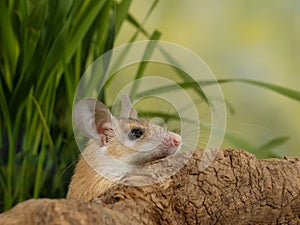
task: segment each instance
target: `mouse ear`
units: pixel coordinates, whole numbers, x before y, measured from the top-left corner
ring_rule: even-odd
[[[78,102],[75,106],[73,110],[73,120],[76,125],[87,137],[98,140],[101,140],[100,133],[103,127],[110,128],[111,126],[111,114],[109,110],[104,104],[97,100],[92,98],[87,98]]]
[[[133,107],[129,98],[127,95],[122,95],[121,107],[120,118],[129,118],[138,119],[137,112]]]

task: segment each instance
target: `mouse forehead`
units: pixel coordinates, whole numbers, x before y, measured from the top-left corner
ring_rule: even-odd
[[[137,127],[145,129],[148,129],[149,127],[149,121],[145,120],[138,120],[130,118],[129,119],[125,118],[120,118],[119,121],[119,126],[125,129],[131,129]]]

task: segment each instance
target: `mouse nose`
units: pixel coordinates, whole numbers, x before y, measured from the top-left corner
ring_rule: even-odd
[[[176,147],[178,147],[180,144],[182,142],[176,139],[173,139],[173,145]]]
[[[181,144],[181,136],[175,133],[173,133],[173,137],[172,141],[174,146],[177,147]]]

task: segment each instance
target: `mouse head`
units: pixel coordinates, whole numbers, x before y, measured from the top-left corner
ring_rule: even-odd
[[[166,157],[173,154],[180,149],[181,143],[181,136],[175,133],[167,131],[165,128],[150,122],[147,120],[139,120],[136,112],[127,95],[122,95],[120,118],[116,118],[111,114],[109,109],[102,103],[95,99],[91,98],[87,98],[80,101],[75,105],[73,112],[73,118],[76,125],[84,134],[86,136],[99,142],[99,145],[104,148],[106,152],[119,159],[127,163],[137,165],[141,165],[154,160]]]

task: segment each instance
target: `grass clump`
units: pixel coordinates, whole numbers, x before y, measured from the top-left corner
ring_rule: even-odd
[[[73,135],[71,120],[72,103],[75,90],[81,76],[89,64],[106,51],[112,49],[114,41],[122,26],[126,21],[136,28],[136,32],[133,41],[141,31],[145,36],[149,35],[129,11],[131,0],[116,1],[110,0],[93,1],[89,0],[42,0],[38,1],[30,0],[18,1],[0,1],[0,105],[1,109],[0,116],[0,211],[9,209],[16,203],[29,198],[46,197],[65,197],[69,176],[67,168],[75,162],[78,154]],[[150,8],[149,13],[154,9]]]

